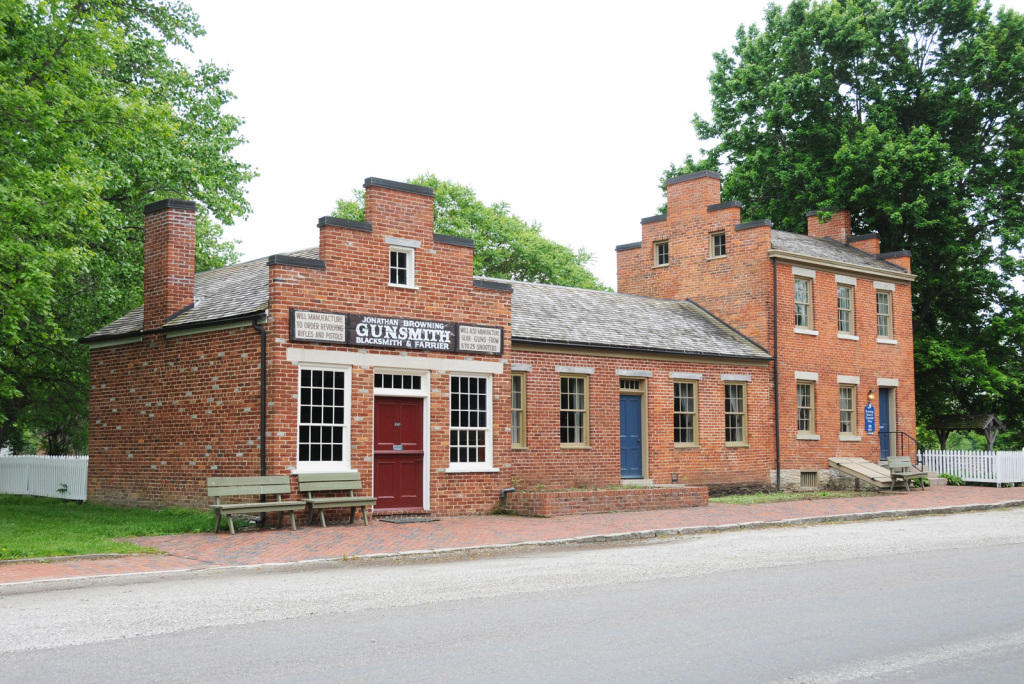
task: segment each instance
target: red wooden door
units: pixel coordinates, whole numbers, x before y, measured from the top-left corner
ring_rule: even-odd
[[[374,405],[374,495],[377,499],[376,509],[423,509],[423,469],[424,465],[423,434],[423,400],[419,398],[397,397],[376,397]]]

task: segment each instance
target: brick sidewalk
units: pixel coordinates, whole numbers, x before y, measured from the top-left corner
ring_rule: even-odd
[[[156,548],[167,554],[0,564],[0,584],[281,563],[472,548],[517,544],[533,544],[602,536],[627,535],[658,530],[677,532],[698,531],[708,528],[811,519],[932,510],[939,512],[958,506],[1024,505],[1024,488],[964,487],[938,487],[898,494],[868,497],[809,500],[753,505],[712,504],[708,507],[574,516],[555,518],[532,518],[509,516],[481,516],[446,518],[431,523],[395,524],[377,521],[365,526],[304,527],[295,532],[287,528],[246,531],[235,535],[209,533],[138,538],[130,540],[141,545]]]

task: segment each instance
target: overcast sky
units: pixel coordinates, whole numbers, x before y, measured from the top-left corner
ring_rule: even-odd
[[[369,176],[402,181],[426,172],[473,187],[483,202],[506,201],[520,218],[541,223],[546,237],[595,253],[591,268],[606,285],[616,286],[614,246],[640,239],[640,218],[654,214],[662,201],[658,180],[662,169],[701,149],[690,122],[695,112],[707,117],[711,107],[707,78],[713,67],[712,53],[731,47],[738,25],[760,21],[767,2],[756,0],[645,2],[465,2],[345,1],[241,2],[221,0],[188,0],[208,32],[194,44],[196,58],[233,69],[231,88],[237,97],[228,110],[244,118],[243,134],[248,141],[235,155],[261,174],[248,186],[252,215],[225,230],[227,238],[239,239],[245,259],[314,246],[318,240],[316,222]],[[1005,5],[1024,11],[1024,0],[1006,0]]]

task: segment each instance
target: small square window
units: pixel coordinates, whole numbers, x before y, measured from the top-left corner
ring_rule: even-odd
[[[660,241],[655,243],[655,248],[656,266],[665,266],[669,264],[669,246],[668,241]]]
[[[713,258],[726,256],[726,237],[724,232],[718,232],[710,235],[710,257]]]
[[[414,251],[411,249],[391,247],[390,254],[389,284],[404,287],[414,287]]]

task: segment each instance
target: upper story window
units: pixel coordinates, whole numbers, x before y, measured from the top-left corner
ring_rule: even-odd
[[[523,448],[527,447],[526,438],[526,373],[511,373],[511,447],[516,448]]]
[[[660,241],[654,243],[655,251],[655,266],[665,266],[669,264],[669,245],[668,241]]]
[[[813,329],[813,321],[812,280],[809,278],[797,277],[794,281],[795,327],[805,329]]]
[[[726,256],[726,236],[724,232],[717,232],[710,235],[709,255],[711,258],[722,257]]]
[[[331,468],[348,467],[350,447],[349,430],[350,394],[347,369],[301,368],[299,374],[299,409],[298,464],[301,469]]]
[[[560,377],[560,442],[563,447],[575,447],[589,445],[588,376],[564,375]]]
[[[891,292],[886,290],[876,290],[878,338],[893,338],[892,321]]]
[[[854,332],[854,287],[847,285],[838,285],[837,289],[838,309],[838,332],[852,335]]]
[[[389,284],[402,287],[414,287],[414,258],[415,254],[414,249],[410,248],[391,246],[390,253]]]

